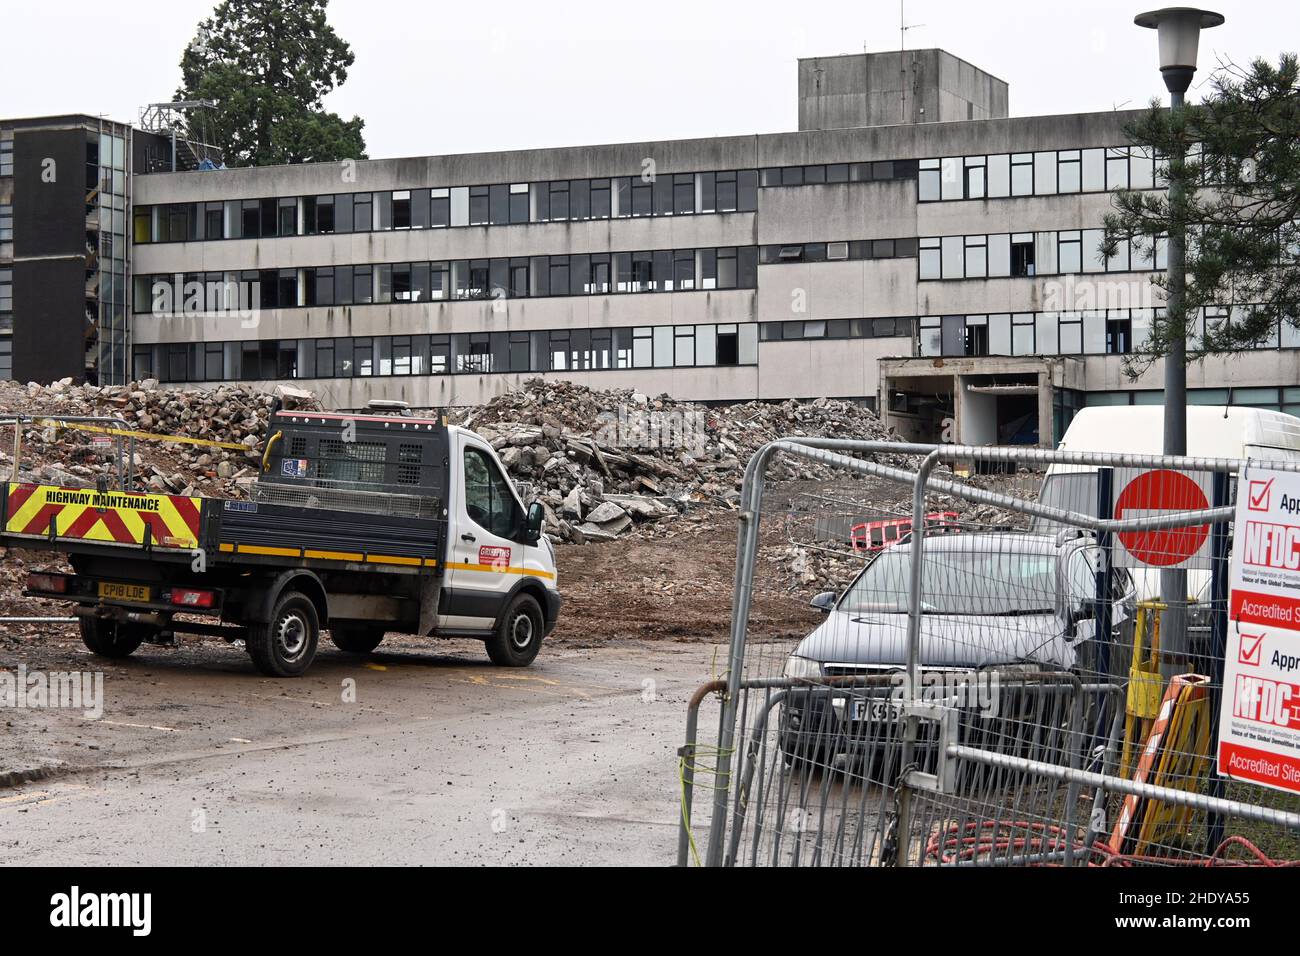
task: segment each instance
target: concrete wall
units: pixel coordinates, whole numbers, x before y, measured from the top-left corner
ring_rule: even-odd
[[[819,130],[934,122],[946,122],[1007,117],[1009,95],[1007,83],[940,49],[921,49],[799,59],[799,130]]]

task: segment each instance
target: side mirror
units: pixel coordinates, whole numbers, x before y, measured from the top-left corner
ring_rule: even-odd
[[[1071,625],[1076,624],[1081,621],[1091,620],[1096,617],[1099,607],[1098,601],[1093,598],[1082,598],[1071,608],[1069,616]]]
[[[545,517],[545,511],[541,502],[535,500],[530,506],[526,516],[525,530],[529,543],[534,544],[539,541]]]
[[[836,593],[832,591],[828,591],[817,594],[810,602],[809,606],[819,610],[824,613],[829,614],[836,602]]]

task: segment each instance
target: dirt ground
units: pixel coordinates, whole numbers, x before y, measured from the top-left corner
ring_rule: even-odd
[[[0,713],[0,807],[0,844],[9,863],[316,863],[672,863],[681,803],[677,761],[690,693],[725,667],[737,529],[735,512],[706,511],[681,517],[668,535],[557,549],[564,604],[559,624],[533,666],[520,672],[493,668],[476,641],[424,641],[392,634],[370,659],[337,652],[325,637],[313,669],[300,680],[276,681],[257,675],[244,652],[219,640],[182,636],[179,648],[144,646],[124,662],[107,662],[89,655],[71,624],[0,624],[0,670],[103,672],[104,713],[97,720],[63,709],[11,709]],[[803,593],[766,590],[754,601],[754,633],[795,639],[818,619]],[[28,569],[58,564],[55,554],[9,552],[0,564],[4,614],[57,615],[64,609],[16,595]],[[349,680],[356,689],[356,703],[340,700]],[[706,726],[717,718],[711,701],[702,716]],[[774,565],[769,580],[785,580]]]
[[[553,638],[580,646],[592,646],[633,639],[726,642],[730,631],[738,526],[735,513],[706,511],[680,520],[671,537],[647,539],[628,538],[597,545],[564,545],[556,550],[564,608]],[[774,585],[784,577],[768,550],[763,551],[769,565],[757,577],[764,583],[751,608],[751,631],[771,639],[799,638],[816,625],[820,614],[807,606],[811,593],[791,586],[782,590]]]

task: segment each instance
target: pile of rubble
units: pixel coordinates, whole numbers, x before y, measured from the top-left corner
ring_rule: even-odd
[[[310,393],[282,386],[271,393],[239,385],[224,385],[211,389],[167,389],[153,379],[122,386],[75,385],[69,378],[48,385],[0,383],[0,410],[9,415],[61,417],[112,417],[122,423],[98,423],[94,426],[210,441],[240,448],[136,440],[132,465],[137,489],[157,492],[243,498],[258,472],[257,466],[271,408],[278,398],[288,408],[321,409],[320,405]],[[77,486],[92,485],[104,477],[115,485],[116,440],[101,432],[59,427],[51,423],[37,421],[23,426],[20,479]],[[7,473],[12,464],[11,449],[0,450],[0,471]]]
[[[868,440],[890,440],[894,437],[870,410],[847,401],[820,399],[811,402],[747,403],[716,408],[623,390],[596,390],[569,382],[535,379],[478,407],[456,410],[453,419],[491,441],[515,481],[528,483],[546,510],[545,530],[554,540],[580,543],[607,541],[634,530],[653,535],[662,523],[696,505],[734,508],[739,500],[745,466],[757,448],[781,436],[824,436]],[[819,479],[830,473],[822,464],[785,457],[768,473],[776,480]]]

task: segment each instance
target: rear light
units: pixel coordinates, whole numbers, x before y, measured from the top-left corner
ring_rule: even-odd
[[[30,573],[25,581],[27,590],[60,593],[66,593],[68,580],[67,576],[59,574]]]
[[[206,590],[174,588],[170,592],[170,602],[174,605],[185,607],[210,608],[214,606],[216,593]]]

